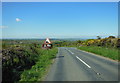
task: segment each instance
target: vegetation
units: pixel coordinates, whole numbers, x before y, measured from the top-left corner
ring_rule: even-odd
[[[55,58],[56,57],[57,49],[58,48],[55,48],[51,50],[45,50],[47,51],[43,50],[42,50],[41,54],[42,52],[41,56],[38,57],[39,59],[35,65],[34,64],[30,70],[25,70],[21,75],[21,80],[19,81],[35,81],[33,82],[37,81],[41,81],[43,76],[45,72],[47,67],[48,67],[49,64],[51,64],[51,59]]]
[[[119,48],[120,46],[120,39],[119,38],[115,38],[111,36],[107,37],[109,38],[105,38],[101,39],[102,38],[96,39],[89,39],[85,41],[80,41],[82,42],[78,44],[80,45],[85,46],[100,46],[112,48]]]
[[[110,58],[115,60],[119,60],[120,62],[120,56],[118,56],[118,55],[120,51],[120,38],[115,38],[114,36],[110,36],[106,38],[102,38],[99,36],[97,36],[97,39],[90,39],[84,40],[70,41],[61,41],[57,42],[57,46],[63,47],[61,46],[72,47],[77,47],[79,49],[83,50],[97,54],[101,55],[102,56]]]
[[[44,72],[48,66],[51,62],[52,59],[56,57],[55,56],[57,52],[57,48],[54,48],[49,50],[41,49],[41,45],[42,41],[41,43],[37,41],[33,40],[21,40],[23,41],[19,40],[4,40],[2,46],[3,47],[2,50],[2,69],[3,77],[2,75],[3,82],[8,81],[14,82],[18,82],[19,80],[22,81],[27,81],[25,80],[29,81],[31,80],[36,81],[39,77],[39,80],[42,76]],[[34,71],[36,71],[40,72],[38,73]],[[37,67],[37,70],[36,69]]]
[[[2,43],[2,49],[0,49],[3,57],[2,58],[2,73],[3,82],[6,81],[18,82],[25,81],[38,81],[42,80],[42,78],[45,73],[47,68],[51,63],[53,58],[55,58],[55,56],[57,53],[57,48],[55,47],[76,47],[79,49],[83,50],[97,54],[101,55],[102,56],[110,58],[114,60],[119,60],[120,62],[120,58],[118,55],[120,51],[120,38],[115,38],[114,36],[110,36],[106,38],[102,38],[99,36],[97,36],[97,39],[78,40],[77,41],[61,40],[52,40],[54,48],[53,49],[45,50],[47,49],[42,49],[41,46],[43,42],[43,40],[39,41],[41,40],[3,40]]]
[[[64,40],[62,41],[56,41],[52,44],[55,46],[60,47],[73,47],[77,46],[77,41],[72,41]]]
[[[101,55],[102,56],[110,58],[114,60],[118,60],[118,49],[108,48],[95,46],[82,46],[77,48],[83,50],[90,52]]]
[[[79,41],[78,46],[79,49],[83,50],[97,54],[98,54],[105,57],[111,58],[111,59],[120,61],[120,56],[118,56],[118,55],[120,51],[120,38],[116,38],[113,36],[109,36],[108,38],[104,38],[102,39],[101,37],[97,36],[97,39],[90,39],[83,41]]]

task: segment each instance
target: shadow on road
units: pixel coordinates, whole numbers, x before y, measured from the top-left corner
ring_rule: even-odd
[[[64,56],[57,56],[59,57],[55,57],[58,58],[64,58]]]

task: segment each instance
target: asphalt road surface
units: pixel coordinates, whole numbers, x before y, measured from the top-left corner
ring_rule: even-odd
[[[58,49],[58,53],[54,63],[51,67],[49,73],[48,71],[48,75],[46,77],[45,81],[118,81],[118,62],[113,61],[103,57],[93,54],[82,51],[75,48],[63,47],[59,47]]]

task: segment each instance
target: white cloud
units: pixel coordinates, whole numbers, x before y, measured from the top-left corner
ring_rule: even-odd
[[[0,28],[7,28],[9,26],[0,26]]]
[[[21,21],[21,19],[17,18],[16,19],[17,22]]]

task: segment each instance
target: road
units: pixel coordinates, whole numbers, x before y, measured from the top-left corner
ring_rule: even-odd
[[[46,77],[45,81],[118,81],[118,62],[113,61],[103,57],[93,54],[82,51],[75,48],[65,47],[59,47],[58,49],[58,53],[54,63],[51,67],[49,73],[48,71],[48,75]]]

